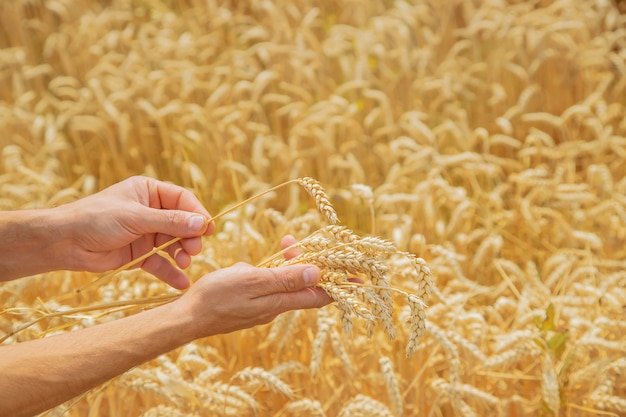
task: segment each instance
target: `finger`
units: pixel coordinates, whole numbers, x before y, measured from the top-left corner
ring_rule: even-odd
[[[170,257],[176,261],[177,265],[181,268],[185,268],[189,265],[190,261],[190,257],[183,248],[182,244],[182,240],[180,240],[169,244],[163,249]],[[173,237],[169,235],[157,234],[154,240],[154,247],[159,247],[171,241]],[[149,249],[153,249],[152,247]]]
[[[332,300],[328,294],[320,287],[308,287],[296,292],[286,293],[278,293],[268,296],[268,300],[270,304],[276,306],[277,312],[280,313],[292,310],[301,309],[320,308],[332,302]]]
[[[282,250],[289,248],[287,251],[284,254],[285,259],[289,260],[295,257],[301,253],[301,249],[297,247],[290,248],[289,247],[298,243],[294,236],[290,235],[285,235],[281,240],[280,245]]]
[[[150,206],[155,208],[172,209],[198,213],[210,218],[209,213],[191,191],[177,185],[152,179],[148,179],[148,187],[150,195]]]
[[[262,268],[253,270],[257,277],[256,281],[250,283],[254,286],[253,290],[257,297],[265,296],[277,293],[290,293],[299,291],[315,285],[319,281],[320,271],[315,265],[292,265],[266,269]]]
[[[185,252],[192,256],[200,253],[202,249],[202,239],[199,237],[192,237],[194,238],[189,238],[181,240],[181,244]]]
[[[211,235],[215,230],[215,223],[210,221],[211,215],[196,197],[193,193],[188,190],[176,185],[162,182],[157,182],[157,195],[158,193],[161,208],[176,210],[199,214],[208,219],[208,224],[204,232],[205,235]]]
[[[140,215],[136,222],[136,226],[142,234],[158,233],[169,236],[186,238],[198,236],[209,233],[206,231],[214,227],[213,222],[209,222],[209,218],[199,214],[177,210],[166,210],[144,207],[141,211]]]
[[[174,254],[172,257],[176,263],[176,264],[179,268],[184,269],[190,266],[191,262],[191,256],[181,248],[179,248]]]
[[[202,204],[191,191],[177,185],[147,178],[147,183],[149,194],[149,205],[151,208],[172,210],[185,212],[189,214],[197,214],[209,220],[211,219],[210,214]],[[215,229],[215,223],[209,221],[203,230],[203,234],[208,235],[212,234]],[[176,236],[186,236],[184,235],[176,234]]]
[[[173,266],[169,261],[162,257],[155,254],[146,259],[142,265],[142,269],[158,278],[174,288],[183,290],[189,286],[189,279],[183,272]]]
[[[174,243],[166,247],[165,250],[176,262],[179,268],[187,268],[191,262],[191,256],[196,255],[202,250],[202,241],[200,237],[195,237],[193,238],[188,238]],[[172,236],[158,235],[156,239],[156,246],[159,246],[171,240]]]
[[[288,234],[288,235],[283,236],[283,237],[280,242],[280,245],[281,249],[285,249],[292,245],[294,245],[297,241],[293,235]]]

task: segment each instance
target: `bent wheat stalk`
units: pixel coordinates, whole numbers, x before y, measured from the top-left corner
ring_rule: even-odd
[[[0,345],[9,338],[29,328],[45,319],[69,317],[82,313],[106,310],[102,315],[108,314],[126,309],[134,308],[140,306],[154,307],[155,306],[168,303],[179,297],[179,294],[168,294],[160,296],[154,296],[146,298],[129,300],[121,300],[102,304],[79,307],[48,312],[34,309],[23,309],[11,308],[0,311],[0,316],[4,314],[20,314],[27,310],[33,311],[41,315],[40,316],[19,326],[12,331],[0,337]],[[57,328],[48,330],[43,333],[49,333]]]

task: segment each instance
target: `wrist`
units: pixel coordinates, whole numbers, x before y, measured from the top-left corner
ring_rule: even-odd
[[[64,269],[61,243],[64,237],[64,233],[61,227],[60,214],[56,209],[39,209],[35,210],[21,210],[0,212],[0,260],[0,280],[7,280],[57,269]]]
[[[190,307],[187,299],[184,295],[170,303],[162,306],[168,310],[168,316],[174,318],[177,324],[177,337],[179,338],[178,342],[181,344],[185,344],[204,337],[208,336],[206,329],[201,328],[200,322],[201,324],[203,321],[194,316],[194,309]]]

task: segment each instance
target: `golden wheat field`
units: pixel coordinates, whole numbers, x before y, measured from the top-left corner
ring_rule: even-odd
[[[626,3],[612,0],[344,0],[1,0],[0,11],[0,210],[59,206],[139,173],[180,184],[193,191],[213,215],[284,182],[307,177],[320,181],[341,224],[365,240],[378,238],[399,252],[383,252],[395,271],[388,284],[395,288],[382,311],[361,312],[348,322],[339,302],[321,309],[285,313],[268,325],[196,341],[134,369],[43,416],[277,416],[353,417],[380,416],[626,416]],[[136,268],[93,281],[102,275],[60,271],[0,285],[0,336],[5,344],[58,334],[135,313],[177,292]],[[289,233],[300,239],[327,233],[329,223],[300,185],[291,182],[224,215],[187,272],[192,279],[242,260],[257,265],[278,252],[280,237]],[[425,296],[425,279],[406,272],[416,258],[433,279],[424,322],[406,294]]]

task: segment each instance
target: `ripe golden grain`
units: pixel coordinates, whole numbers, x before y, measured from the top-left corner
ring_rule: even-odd
[[[399,386],[396,377],[391,360],[387,357],[380,357],[379,362],[385,383],[385,384],[390,401],[393,406],[393,411],[396,416],[402,415],[403,409],[404,408]]]
[[[290,386],[285,383],[272,373],[260,367],[247,367],[235,374],[232,379],[233,381],[240,380],[245,381],[244,386],[250,390],[257,390],[259,386],[263,386],[290,399],[294,399],[294,393]]]
[[[393,319],[394,306],[391,292],[402,294],[410,307],[411,315],[409,341],[407,347],[407,356],[412,356],[415,352],[417,342],[423,333],[425,318],[425,301],[431,293],[433,285],[430,270],[423,260],[405,252],[398,251],[392,243],[376,237],[359,237],[350,230],[341,226],[332,225],[321,229],[293,245],[300,249],[300,254],[288,260],[275,255],[258,265],[263,266],[290,265],[300,263],[309,263],[317,265],[321,270],[322,276],[319,284],[337,303],[343,314],[342,319],[344,330],[350,331],[352,326],[351,315],[367,320],[369,330],[374,322],[379,322],[390,339],[394,339],[396,334]],[[396,272],[396,265],[401,265],[393,256],[401,256],[406,258],[411,266],[412,281],[417,283],[420,295],[410,294],[403,290],[391,286],[390,279]],[[366,279],[363,283],[350,282],[351,277]],[[329,325],[323,321],[322,328],[326,329]],[[316,346],[324,343],[322,338]]]
[[[302,399],[288,403],[279,411],[288,415],[297,415],[295,416],[305,415],[313,417],[326,417],[326,414],[323,409],[321,403],[317,400],[306,399]]]
[[[385,417],[392,417],[395,415],[384,404],[370,397],[360,394],[359,394],[347,402],[345,406],[339,412],[338,417],[372,417],[376,416]]]

